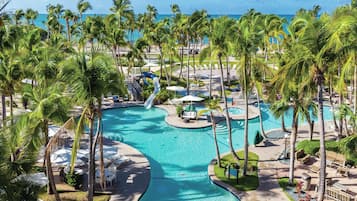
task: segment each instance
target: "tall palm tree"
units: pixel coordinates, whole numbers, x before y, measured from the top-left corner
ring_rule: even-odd
[[[20,39],[22,31],[21,27],[15,26],[11,26],[6,29],[4,29],[0,35],[2,42],[1,41],[2,50],[0,53],[0,88],[2,96],[3,116],[4,121],[6,117],[6,113],[4,97],[9,95],[10,99],[10,111],[11,121],[13,124],[13,96],[21,80],[23,74],[22,73],[21,63],[19,60]],[[5,124],[5,121],[2,122]]]
[[[25,12],[24,17],[25,15],[26,20],[28,25],[34,25],[34,21],[37,17],[38,15],[38,11],[36,11],[32,9],[27,9]]]
[[[241,77],[243,83],[242,86],[245,102],[245,110],[244,148],[244,160],[243,175],[246,175],[248,163],[248,93],[251,88],[250,77],[252,73],[252,67],[253,59],[257,59],[254,56],[256,52],[262,36],[257,29],[260,27],[256,26],[261,15],[253,10],[250,10],[247,14],[243,15],[239,20],[237,24],[234,36],[234,50],[236,54],[240,60],[240,64],[238,70]]]
[[[19,25],[21,22],[21,21],[25,14],[23,10],[21,9],[19,9],[15,11],[14,19],[15,21],[15,25]]]
[[[77,3],[77,7],[79,14],[81,23],[83,20],[83,13],[85,13],[87,11],[92,9],[92,8],[91,4],[87,1],[83,0],[81,0]]]
[[[232,139],[232,134],[230,117],[229,115],[227,102],[226,93],[224,85],[224,80],[222,58],[227,52],[228,50],[228,41],[226,37],[230,34],[226,34],[232,32],[232,30],[229,26],[227,27],[226,25],[230,25],[223,22],[227,22],[224,18],[226,17],[221,17],[217,19],[213,21],[213,23],[212,27],[213,31],[209,40],[212,41],[212,51],[213,49],[212,55],[216,55],[219,61],[221,77],[221,87],[223,98],[224,103],[225,115],[228,132],[229,138],[229,142],[230,150],[234,158],[235,158],[238,162],[239,158],[234,149]]]
[[[62,87],[54,85],[50,87],[46,87],[45,85],[38,85],[37,87],[33,88],[28,87],[24,94],[24,96],[30,100],[31,104],[32,112],[29,113],[30,122],[32,127],[39,128],[34,130],[40,130],[43,135],[44,141],[45,148],[49,142],[48,129],[50,121],[61,124],[67,119],[68,100],[67,102],[62,94],[61,96]],[[55,184],[53,173],[52,171],[51,158],[50,154],[45,153],[45,159],[46,171],[49,181],[47,190],[49,194],[55,193],[56,200],[60,200]]]
[[[320,127],[320,167],[319,184],[318,201],[324,200],[326,171],[326,159],[325,136],[325,129],[323,111],[323,86],[326,72],[328,67],[329,67],[328,62],[331,58],[329,56],[329,52],[324,51],[327,35],[326,25],[330,18],[326,15],[323,15],[318,18],[317,13],[318,8],[312,11],[299,11],[292,23],[292,25],[297,32],[298,41],[296,47],[302,56],[293,61],[291,61],[289,65],[294,66],[303,66],[309,69],[302,75],[307,78],[309,86],[313,81],[317,89],[318,115],[318,119]],[[297,69],[291,68],[291,72]]]
[[[102,96],[109,92],[109,83],[113,85],[120,84],[114,75],[117,72],[108,61],[110,61],[108,57],[98,54],[93,53],[87,61],[84,54],[81,53],[75,57],[71,58],[64,63],[61,74],[68,82],[72,84],[72,87],[75,92],[75,98],[82,104],[84,108],[76,130],[75,141],[73,145],[72,156],[72,164],[74,163],[76,155],[76,151],[79,147],[79,141],[84,129],[84,125],[87,124],[89,131],[89,159],[88,164],[89,168],[88,179],[88,200],[93,200],[94,186],[95,166],[94,162],[95,158],[95,154],[96,142],[98,138],[94,131],[94,123],[95,117],[99,117],[95,103],[101,100]],[[73,164],[72,166],[72,172],[73,170]]]
[[[217,158],[217,163],[219,167],[223,167],[221,165],[221,160],[219,148],[217,137],[216,128],[216,124],[213,112],[214,111],[222,112],[223,111],[219,104],[219,100],[217,99],[215,100],[210,100],[206,105],[206,107],[209,109],[204,110],[200,110],[199,115],[201,115],[208,112],[210,113],[210,116],[212,124],[212,129],[214,140],[215,147]]]
[[[124,73],[121,62],[120,46],[125,46],[126,42],[124,37],[125,33],[123,30],[118,29],[118,27],[117,23],[118,23],[117,19],[114,14],[110,14],[105,17],[104,22],[104,36],[103,41],[101,41],[107,48],[111,50],[112,56],[114,60],[116,65],[119,69],[122,74],[124,74]]]
[[[67,32],[67,39],[70,43],[71,39],[71,29],[70,31],[71,25],[70,27],[70,22],[73,18],[74,14],[70,9],[65,9],[67,10],[64,10],[63,18],[65,19]]]

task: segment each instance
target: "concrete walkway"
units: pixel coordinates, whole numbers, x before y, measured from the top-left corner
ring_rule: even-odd
[[[259,183],[259,187],[255,191],[251,191],[247,192],[241,200],[243,201],[247,200],[252,201],[256,200],[263,201],[268,201],[272,200],[277,201],[283,201],[288,200],[282,189],[280,187],[277,180],[277,173],[280,171],[286,171],[286,168],[282,167],[277,160],[278,157],[282,152],[284,148],[284,140],[277,140],[275,141],[268,141],[265,146],[250,147],[250,151],[255,153],[259,156],[258,169]]]
[[[122,167],[117,173],[117,183],[113,186],[112,191],[112,195],[110,201],[117,201],[119,200],[124,201],[128,201],[139,200],[145,192],[149,185],[150,181],[150,166],[149,162],[145,156],[140,152],[132,147],[123,143],[116,143],[118,148],[118,152],[123,153],[130,159],[130,162]]]

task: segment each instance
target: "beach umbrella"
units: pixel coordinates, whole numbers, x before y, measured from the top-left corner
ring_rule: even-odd
[[[170,86],[166,87],[167,90],[172,91],[181,91],[185,90],[185,88],[181,86]]]
[[[181,86],[169,86],[165,88],[170,91],[175,91],[175,96],[176,98],[176,93],[177,91],[181,91],[185,90],[185,88]]]
[[[188,96],[185,96],[179,99],[180,101],[184,101],[197,102],[205,100],[203,98],[191,95],[186,95]]]
[[[42,172],[39,173],[25,174],[20,175],[13,180],[15,181],[19,181],[21,180],[30,182],[32,184],[42,187],[47,185],[48,181],[48,179],[46,175]]]

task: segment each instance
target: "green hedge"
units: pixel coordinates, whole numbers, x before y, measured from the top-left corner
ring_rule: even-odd
[[[302,148],[306,154],[315,155],[319,150],[320,146],[320,142],[317,140],[311,140],[313,141],[308,140],[304,140],[304,141],[299,142],[297,146],[297,150],[301,150]],[[326,150],[334,151],[336,152],[340,152],[339,149],[339,143],[335,141],[326,141],[325,146],[326,146]]]
[[[353,135],[345,138],[338,142],[336,141],[327,141],[325,142],[326,150],[332,151],[344,154],[346,156],[348,164],[353,165],[357,164],[357,153],[356,155],[357,147],[357,135]],[[317,140],[311,140],[313,141],[307,140],[306,140],[299,142],[297,145],[297,150],[301,150],[302,148],[306,154],[315,155],[319,150],[320,146],[320,142]]]

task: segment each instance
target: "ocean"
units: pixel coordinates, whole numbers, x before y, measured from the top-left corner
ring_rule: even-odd
[[[44,29],[46,29],[46,27],[45,23],[47,20],[47,14],[39,14],[36,20],[34,21],[35,25]],[[137,31],[135,31],[130,39],[135,41],[136,40],[141,37],[141,34]],[[161,14],[157,16],[157,21],[159,21],[167,17],[172,17],[172,15],[166,14]],[[289,22],[290,22],[294,15],[277,15],[279,16],[286,19],[288,23]],[[84,14],[83,16],[84,20],[87,16],[105,16],[108,14]],[[242,16],[240,15],[226,15],[227,16],[234,19],[238,19]],[[210,15],[208,16],[211,18],[217,18],[225,15]],[[64,19],[60,19],[60,21],[63,25],[65,29],[65,21]],[[284,30],[286,26],[285,24],[284,28]],[[203,41],[206,42],[206,41],[207,40]]]

